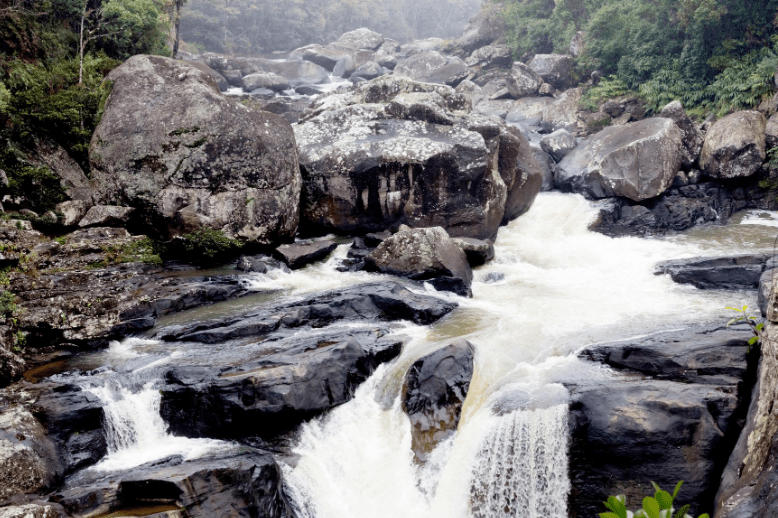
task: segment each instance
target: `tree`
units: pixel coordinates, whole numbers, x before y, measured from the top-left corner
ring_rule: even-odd
[[[180,39],[180,31],[179,31],[181,16],[181,10],[186,0],[175,0],[175,13],[174,17],[175,37],[173,51],[173,58],[177,58],[178,54],[179,45]]]

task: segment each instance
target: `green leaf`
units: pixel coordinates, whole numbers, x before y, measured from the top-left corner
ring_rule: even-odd
[[[654,481],[650,481],[651,485],[652,485],[656,492],[662,491],[662,490],[659,485],[654,482]]]
[[[708,514],[706,513],[701,515],[697,518],[710,518]]]
[[[754,336],[749,339],[748,344],[751,345],[755,344],[759,339],[759,337],[758,336]]]
[[[599,516],[601,518],[621,518],[616,514],[612,512],[607,512],[605,513],[600,513]]]
[[[688,504],[684,506],[676,513],[674,518],[684,518],[687,513],[688,513],[690,506],[689,504]]]
[[[674,491],[672,495],[673,501],[676,498],[683,483],[683,480],[680,480],[675,487]]]
[[[673,500],[672,496],[666,491],[660,490],[656,492],[654,499],[655,498],[659,504],[659,505],[662,510],[670,509],[672,508]]]
[[[643,509],[646,514],[650,518],[660,518],[660,511],[661,511],[659,503],[655,499],[651,497],[646,497],[643,501]]]
[[[618,517],[616,518],[627,518],[627,511],[625,503],[626,499],[623,495],[618,496],[609,496],[608,501],[603,504]]]

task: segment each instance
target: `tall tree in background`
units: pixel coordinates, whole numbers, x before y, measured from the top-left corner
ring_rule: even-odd
[[[178,54],[179,45],[180,39],[180,29],[179,31],[181,16],[181,10],[186,0],[175,0],[175,16],[174,20],[175,34],[174,45],[172,54],[173,58],[177,58]]]

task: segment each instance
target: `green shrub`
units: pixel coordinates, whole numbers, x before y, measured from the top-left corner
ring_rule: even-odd
[[[667,492],[662,490],[658,485],[653,482],[652,483],[656,491],[653,497],[650,496],[643,499],[642,508],[632,512],[627,510],[626,503],[626,499],[624,495],[616,496],[610,496],[604,504],[611,512],[600,513],[600,518],[628,518],[631,514],[635,518],[684,518],[689,516],[688,513],[690,506],[686,505],[676,512],[673,507],[673,503],[679,491],[683,481],[679,481],[672,495]],[[709,514],[702,514],[698,518],[709,518]]]
[[[66,199],[65,190],[62,186],[58,177],[50,172],[48,168],[40,167],[20,166],[8,170],[9,192],[13,197],[23,197],[31,203],[33,210],[39,213],[54,209],[55,205]]]
[[[595,112],[599,111],[600,105],[606,100],[628,94],[630,91],[626,83],[614,75],[607,78],[602,78],[597,86],[588,89],[582,97],[579,103],[580,108]]]
[[[0,293],[0,318],[5,319],[9,318],[16,312],[17,308],[16,299],[13,293],[9,291],[3,290]]]
[[[211,266],[222,264],[230,259],[239,252],[244,244],[226,236],[223,231],[208,228],[204,228],[182,236],[183,248],[186,254],[186,260],[192,263],[202,266]]]

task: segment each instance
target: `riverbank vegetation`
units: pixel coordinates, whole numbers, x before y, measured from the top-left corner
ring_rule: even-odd
[[[774,75],[778,66],[778,0],[500,0],[507,27],[506,39],[517,58],[534,53],[567,52],[572,36],[579,31],[585,31],[585,52],[576,60],[581,79],[596,69],[612,82],[617,81],[644,98],[650,110],[655,112],[668,102],[678,99],[692,112],[699,114],[711,111],[720,114],[736,110],[754,108],[775,93]]]

